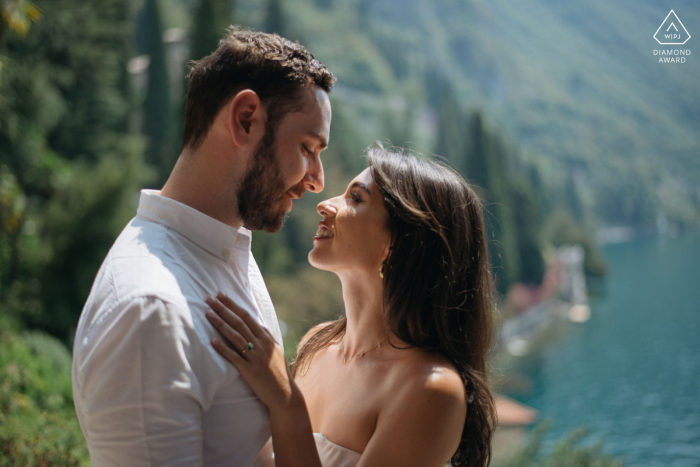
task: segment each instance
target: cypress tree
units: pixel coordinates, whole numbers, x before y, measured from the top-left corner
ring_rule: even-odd
[[[218,46],[219,42],[224,35],[227,27],[231,24],[231,2],[224,0],[201,0],[195,12],[191,40],[191,47],[189,56],[191,60],[198,60],[212,53]]]
[[[284,12],[281,0],[268,0],[268,3],[265,21],[265,32],[271,33],[275,33],[283,37],[286,37]]]
[[[219,42],[224,35],[227,27],[232,24],[232,16],[233,6],[230,1],[222,0],[201,0],[196,8],[190,33],[190,43],[189,60],[198,60],[212,53],[218,46]],[[184,130],[184,119],[186,103],[186,98],[188,90],[187,78],[185,76],[180,94],[178,110],[175,116],[175,129],[172,144],[172,153],[179,156]]]
[[[517,237],[517,246],[520,263],[520,275],[518,279],[524,283],[537,285],[541,284],[545,271],[545,266],[538,238],[541,221],[541,211],[535,193],[525,177],[519,177],[511,181],[510,191]]]
[[[577,223],[582,224],[584,220],[584,207],[580,197],[576,180],[574,176],[573,170],[570,170],[567,179],[565,190],[565,199],[567,206],[572,213]]]
[[[169,174],[175,159],[172,154],[170,140],[171,136],[171,104],[169,88],[169,78],[164,45],[162,40],[163,32],[157,1],[153,0],[147,0],[139,17],[139,26],[137,36],[137,42],[144,53],[150,56],[148,71],[147,93],[143,105],[143,133],[149,140],[146,155],[146,162],[156,168],[158,176],[158,184],[163,183]]]
[[[485,127],[481,113],[476,110],[471,117],[468,132],[470,139],[467,149],[467,178],[473,181],[486,204],[486,220],[490,243],[491,258],[495,273],[497,289],[501,293],[506,293],[510,284],[520,278],[520,258],[514,217],[509,190],[509,173],[507,149],[499,137],[489,133]]]
[[[464,145],[464,116],[459,105],[453,89],[449,84],[446,84],[440,101],[438,131],[436,153],[452,161],[459,170],[465,172]]]

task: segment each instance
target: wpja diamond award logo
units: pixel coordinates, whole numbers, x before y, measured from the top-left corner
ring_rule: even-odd
[[[687,30],[675,12],[671,10],[653,37],[661,45],[684,45],[691,37]],[[686,63],[686,57],[692,53],[689,49],[669,48],[664,49],[654,49],[653,54],[660,57],[658,63]]]

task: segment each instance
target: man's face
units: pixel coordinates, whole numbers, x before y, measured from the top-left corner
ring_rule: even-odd
[[[302,198],[306,190],[318,193],[323,190],[324,176],[320,155],[327,145],[330,131],[331,113],[330,101],[325,91],[317,86],[306,86],[301,92],[304,106],[301,111],[288,113],[282,117],[274,131],[268,127],[249,163],[249,168],[241,184],[238,195],[239,212],[245,227],[251,230],[264,230],[270,233],[278,231],[283,226],[285,215],[292,209],[292,199]]]

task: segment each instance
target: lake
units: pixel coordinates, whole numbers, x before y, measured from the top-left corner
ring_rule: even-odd
[[[602,247],[610,268],[604,294],[591,299],[592,318],[584,324],[570,324],[532,355],[519,361],[515,368],[531,382],[529,389],[507,394],[538,410],[541,419],[550,418],[553,426],[544,438],[546,442],[562,438],[577,426],[589,427],[592,440],[605,439],[605,452],[624,457],[629,466],[700,466],[700,235],[688,235],[676,238],[650,238]]]

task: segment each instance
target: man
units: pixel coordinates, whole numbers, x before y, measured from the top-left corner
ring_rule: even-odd
[[[251,230],[279,231],[294,198],[322,190],[324,181],[320,153],[328,144],[331,115],[329,96],[334,76],[301,46],[278,36],[232,28],[213,54],[195,63],[190,71],[182,151],[173,172],[161,192],[143,189],[137,214],[115,242],[100,269],[79,321],[74,347],[73,384],[76,409],[94,466],[249,466],[270,435],[267,412],[233,366],[224,361],[209,344],[216,331],[205,317],[206,297],[222,290],[267,327],[281,345],[281,335],[272,304],[250,250]]]

